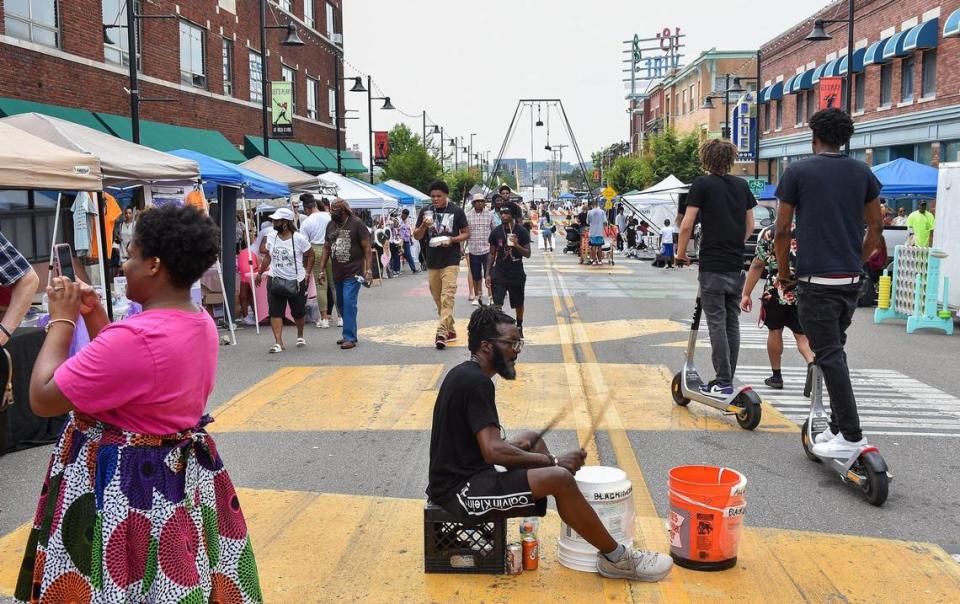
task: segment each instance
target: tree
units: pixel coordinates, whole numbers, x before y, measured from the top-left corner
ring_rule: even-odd
[[[460,203],[473,187],[482,182],[481,176],[479,170],[475,168],[467,169],[462,167],[461,169],[444,174],[444,178],[450,190],[450,199],[456,203]]]
[[[608,170],[606,175],[608,184],[616,191],[621,194],[636,189],[644,189],[651,178],[651,171],[648,162],[643,158],[631,155],[626,155],[617,158]]]
[[[689,182],[698,176],[702,174],[699,157],[700,136],[694,132],[679,138],[671,128],[648,137],[644,158],[649,164],[651,181],[646,186],[654,184],[672,174],[684,182]]]
[[[406,125],[400,124],[392,129],[389,134],[390,146],[390,154],[383,172],[384,179],[395,179],[426,193],[430,183],[438,179],[442,171],[440,164],[422,145],[418,136],[412,133]]]

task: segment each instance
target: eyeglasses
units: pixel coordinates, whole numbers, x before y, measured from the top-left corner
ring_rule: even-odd
[[[496,341],[505,343],[510,344],[513,351],[519,353],[521,352],[524,346],[524,339],[495,338],[491,338],[490,341]]]

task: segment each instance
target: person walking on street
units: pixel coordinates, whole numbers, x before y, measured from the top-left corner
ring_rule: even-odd
[[[707,174],[696,178],[691,185],[680,231],[676,256],[678,262],[689,262],[686,252],[698,215],[701,223],[702,237],[699,255],[699,281],[702,309],[707,318],[712,352],[712,360],[716,374],[715,379],[701,386],[701,391],[706,394],[725,397],[733,394],[733,381],[738,360],[740,343],[739,328],[740,301],[744,283],[743,269],[745,242],[754,229],[753,208],[758,205],[745,180],[729,174],[737,157],[737,148],[727,140],[713,139],[700,147],[700,160]],[[789,265],[785,257],[780,267],[789,272]]]
[[[776,389],[782,389],[784,385],[781,368],[783,349],[783,330],[785,326],[790,329],[796,341],[799,352],[807,363],[813,362],[813,355],[799,320],[795,291],[786,292],[781,296],[779,292],[777,278],[777,260],[773,244],[774,227],[768,227],[759,234],[755,255],[745,280],[740,305],[742,311],[751,312],[753,307],[752,294],[756,284],[765,273],[766,283],[761,296],[761,318],[768,330],[767,351],[773,375],[763,381],[767,386]],[[792,224],[789,256],[791,276],[796,274],[796,240]]]
[[[365,224],[353,214],[349,205],[344,199],[336,198],[331,207],[331,215],[332,219],[327,228],[321,261],[331,260],[339,315],[343,320],[342,337],[336,342],[342,350],[355,348],[358,341],[358,301],[362,278],[367,283],[373,281],[371,235]],[[321,275],[321,284],[325,283],[326,275]]]
[[[882,218],[879,199],[880,183],[866,163],[844,155],[840,150],[854,134],[854,121],[845,113],[835,108],[816,112],[811,118],[813,156],[790,164],[782,176],[775,193],[779,202],[775,240],[779,285],[783,292],[797,287],[799,318],[823,376],[830,398],[831,413],[830,428],[816,437],[813,451],[818,455],[840,457],[850,455],[867,442],[862,433],[845,352],[846,332],[851,323],[860,295],[861,270],[882,236]],[[796,218],[797,250],[796,277],[789,274],[790,224]]]
[[[402,209],[399,227],[402,244],[402,251],[403,257],[406,261],[410,269],[412,274],[416,274],[420,272],[415,261],[412,251],[414,240],[412,234],[413,229],[410,224],[410,214],[408,209]]]
[[[392,215],[387,225],[389,229],[390,271],[395,277],[401,275],[403,242],[401,231],[401,223],[399,219],[396,215]]]
[[[624,238],[627,231],[628,224],[623,205],[622,203],[617,205],[616,224],[617,230],[616,239],[616,243],[618,251],[623,251],[624,247]]]
[[[307,193],[300,196],[302,206],[307,216],[301,223],[301,231],[310,242],[314,253],[315,261],[311,277],[315,280],[320,318],[316,324],[318,328],[326,329],[330,327],[330,314],[335,303],[332,280],[332,267],[329,261],[324,265],[320,262],[325,241],[326,230],[331,218],[329,211],[328,201],[324,198],[318,200],[311,194]],[[321,273],[326,275],[325,286],[321,285],[320,278]]]
[[[587,222],[589,230],[589,241],[590,257],[588,264],[600,265],[602,262],[602,249],[604,242],[604,229],[606,222],[606,213],[594,201],[590,201],[588,205],[589,209],[587,213]]]
[[[270,353],[283,353],[282,330],[284,317],[288,306],[297,329],[296,347],[302,347],[306,345],[304,334],[307,288],[307,276],[311,274],[315,260],[314,253],[308,239],[295,227],[293,211],[288,208],[279,208],[270,216],[274,230],[265,237],[263,247],[265,251],[255,280],[256,286],[261,285],[263,274],[269,270],[269,277],[267,289],[270,321],[275,341]]]
[[[539,222],[539,230],[542,235],[545,251],[554,252],[553,243],[553,237],[556,227],[550,214],[549,209],[545,204],[541,211]]]
[[[913,234],[914,245],[921,247],[931,247],[932,243],[935,224],[935,219],[933,214],[927,210],[927,200],[921,200],[916,211],[912,212],[907,218],[905,223]]]
[[[483,304],[482,297],[482,285],[488,275],[487,266],[490,249],[489,237],[494,228],[494,220],[493,213],[486,206],[486,201],[483,195],[477,194],[472,199],[472,209],[465,212],[470,233],[467,246],[470,273],[469,277],[473,285],[473,296],[469,299],[472,305]],[[488,289],[488,295],[493,293]]]
[[[509,209],[501,208],[501,225],[495,228],[489,236],[490,253],[487,274],[487,285],[492,294],[493,304],[497,309],[501,309],[508,293],[510,297],[510,306],[515,310],[517,326],[522,339],[523,335],[524,301],[526,275],[523,266],[523,258],[529,258],[531,254],[530,239],[529,233],[522,225],[516,224]]]
[[[414,233],[414,237],[422,242],[427,262],[428,281],[439,317],[435,338],[435,345],[438,350],[443,350],[448,342],[455,340],[457,336],[455,329],[454,310],[461,255],[461,243],[469,238],[470,234],[466,216],[463,210],[449,202],[449,187],[444,181],[434,181],[429,188],[432,206],[420,211]]]
[[[665,219],[660,234],[660,250],[665,262],[665,267],[673,268],[675,264],[675,253],[674,236],[676,232],[669,219]]]

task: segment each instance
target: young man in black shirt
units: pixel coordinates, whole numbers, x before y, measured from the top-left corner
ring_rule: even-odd
[[[847,457],[867,442],[862,433],[844,349],[847,329],[851,323],[860,293],[861,269],[882,238],[883,222],[879,198],[880,183],[865,163],[842,154],[839,149],[848,142],[854,131],[853,120],[839,109],[826,109],[813,115],[810,120],[814,156],[792,163],[782,175],[775,194],[779,201],[775,240],[779,285],[784,291],[797,286],[799,319],[823,375],[829,395],[832,413],[829,430],[817,435],[813,451],[824,456]],[[796,213],[796,280],[789,272],[790,226]]]
[[[466,216],[462,209],[448,202],[449,186],[443,181],[436,181],[430,185],[429,192],[433,205],[422,210],[419,214],[413,236],[421,241],[426,259],[429,287],[437,308],[439,319],[435,339],[435,347],[440,350],[445,349],[447,342],[457,339],[453,315],[461,255],[461,243],[469,238],[469,230]]]
[[[517,326],[521,337],[523,337],[524,297],[526,275],[523,266],[523,258],[529,258],[531,254],[531,239],[527,229],[516,223],[509,208],[503,206],[500,211],[501,224],[492,231],[489,237],[490,250],[486,275],[488,290],[492,292],[493,305],[499,309],[503,306],[507,292],[510,297],[510,306],[515,310]]]
[[[699,281],[702,308],[707,320],[716,379],[701,386],[702,393],[725,397],[733,394],[733,381],[739,354],[739,305],[744,279],[744,244],[754,229],[753,208],[757,203],[745,180],[729,174],[737,155],[737,148],[726,140],[714,139],[704,144],[700,150],[701,163],[708,174],[695,179],[686,198],[687,207],[684,213],[680,231],[676,258],[678,262],[688,262],[687,248],[696,220],[700,218],[702,235],[699,256]]]
[[[577,487],[574,475],[584,463],[586,453],[582,448],[554,457],[536,432],[524,432],[508,441],[499,420],[495,399],[494,374],[511,380],[516,378],[515,362],[524,344],[513,319],[492,307],[482,307],[473,312],[468,328],[468,343],[471,359],[450,370],[443,381],[435,404],[431,435],[428,498],[465,522],[546,514],[547,495],[554,496],[561,519],[598,550],[597,569],[602,576],[656,582],[668,574],[672,566],[671,558],[663,554],[634,550],[615,541]],[[503,472],[496,471],[495,464],[507,469]]]

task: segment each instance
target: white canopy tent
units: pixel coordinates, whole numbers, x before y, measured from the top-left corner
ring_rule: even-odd
[[[655,233],[659,233],[666,219],[674,221],[676,217],[680,195],[689,192],[689,186],[671,174],[661,181],[635,194],[621,196],[621,200],[652,227]]]
[[[278,162],[263,156],[258,156],[239,164],[240,166],[274,180],[287,184],[292,192],[299,192],[316,191],[319,187],[316,177],[307,173]]]
[[[363,182],[343,176],[334,172],[325,172],[318,177],[322,182],[336,187],[337,196],[347,201],[353,210],[362,209],[380,212],[393,211],[398,211],[400,205],[397,199]]]
[[[0,123],[0,189],[37,190],[102,191],[100,160],[92,155],[69,150],[7,124]]]
[[[421,203],[430,201],[430,197],[413,187],[399,181],[392,179],[385,181],[385,184],[402,192],[406,193],[414,198],[418,205]]]

